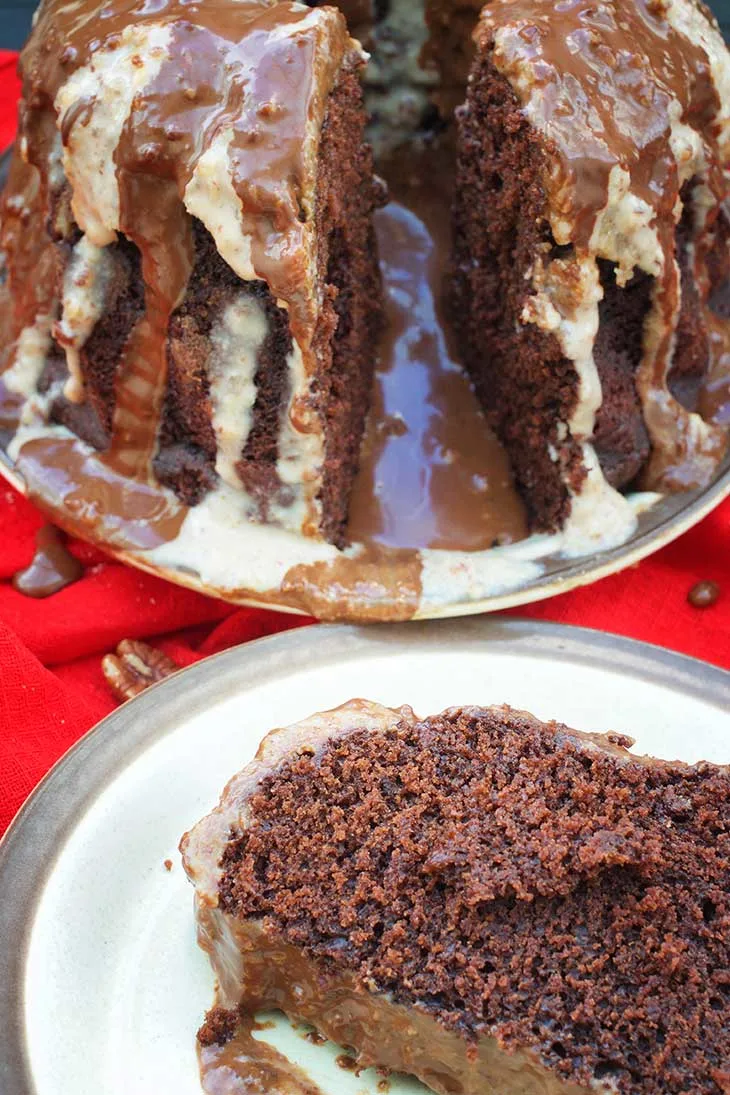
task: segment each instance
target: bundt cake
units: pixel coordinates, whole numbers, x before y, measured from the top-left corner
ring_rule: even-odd
[[[407,707],[396,712],[361,700],[266,736],[255,761],[229,783],[218,807],[182,841],[185,869],[195,886],[199,939],[212,961],[218,983],[217,1005],[198,1035],[205,1089],[211,1092],[248,1059],[235,1051],[239,1023],[268,1008],[280,1009],[355,1052],[352,1068],[375,1066],[414,1074],[440,1095],[727,1095],[730,1083],[730,770],[709,764],[690,766],[631,755],[623,736],[586,735],[506,707],[452,709],[422,721]]]
[[[0,289],[0,427],[15,465],[45,501],[73,517],[105,514],[105,540],[114,542],[116,514],[124,547],[153,548],[176,538],[192,513],[225,492],[229,525],[260,523],[307,536],[306,557],[333,561],[312,544],[349,546],[348,516],[359,464],[375,364],[385,375],[396,339],[387,330],[375,230],[403,248],[423,231],[410,212],[383,218],[384,187],[373,172],[372,144],[395,194],[404,176],[428,191],[431,169],[402,151],[416,145],[453,184],[440,190],[434,222],[454,221],[446,306],[433,289],[428,334],[401,337],[400,401],[423,401],[422,421],[456,418],[448,444],[426,431],[418,460],[438,461],[442,498],[453,496],[449,467],[469,480],[462,511],[493,505],[495,483],[523,500],[509,503],[511,526],[453,541],[440,532],[420,543],[395,536],[388,543],[414,552],[458,546],[468,556],[533,531],[560,533],[553,550],[574,554],[620,543],[633,533],[645,495],[707,486],[725,456],[730,418],[730,222],[727,214],[730,105],[730,58],[711,14],[695,0],[495,0],[479,14],[479,0],[348,0],[337,7],[266,0],[79,0],[43,0],[21,63],[23,83],[19,134],[1,208],[5,282]],[[421,354],[428,340],[453,373],[465,368],[479,403],[462,421],[437,380],[424,387]],[[387,260],[388,298],[404,316],[423,289]],[[471,458],[487,445],[488,422],[506,451],[514,481]],[[401,402],[367,436],[411,429]],[[202,572],[203,551],[187,550],[171,561]],[[409,528],[457,527],[446,508],[439,521],[413,521]],[[280,583],[296,554],[290,545],[273,568]],[[428,465],[401,480],[437,481]],[[378,467],[360,478],[383,494]],[[470,598],[494,580],[468,578]],[[349,33],[346,18],[372,52],[370,60]],[[399,496],[401,512],[431,504]]]

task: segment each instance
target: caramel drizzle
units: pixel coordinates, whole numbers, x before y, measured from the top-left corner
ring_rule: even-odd
[[[257,1091],[266,1091],[280,1095],[322,1095],[321,1090],[298,1065],[290,1061],[267,1042],[254,1036],[254,1032],[267,1029],[271,1024],[261,1023],[252,1016],[241,1013],[238,1025],[231,1040],[222,1045],[197,1046],[202,1088],[209,1095],[245,1095]]]
[[[703,138],[706,168],[700,175],[718,205],[728,196],[714,124],[721,106],[706,51],[670,26],[660,2],[631,0],[598,5],[581,0],[497,0],[485,13],[476,35],[483,47],[499,32],[495,60],[517,87],[530,113],[550,142],[551,169],[545,182],[554,210],[569,227],[567,237],[556,242],[573,244],[577,255],[595,255],[592,239],[601,211],[608,205],[610,171],[618,165],[629,173],[631,191],[650,207],[662,254],[662,266],[656,278],[652,314],[661,326],[661,334],[646,337],[644,359],[636,376],[653,451],[644,487],[667,490],[707,484],[727,445],[726,431],[705,423],[682,407],[668,392],[667,379],[671,367],[680,294],[679,275],[674,253],[675,216],[679,206],[680,177],[671,143],[670,113],[678,102],[683,122]],[[707,287],[701,304],[706,311]]]
[[[83,566],[67,549],[58,529],[51,525],[44,525],[36,535],[36,551],[30,564],[13,576],[13,587],[27,596],[40,599],[52,595],[81,578],[84,570]]]
[[[506,455],[487,425],[468,380],[451,351],[448,302],[445,298],[450,248],[449,211],[455,170],[452,141],[442,140],[420,150],[409,148],[380,166],[394,200],[376,214],[376,229],[386,291],[386,321],[376,371],[373,405],[361,453],[360,470],[352,491],[348,531],[351,541],[394,548],[477,551],[524,538],[528,534],[526,514],[514,488]],[[390,565],[393,575],[398,568],[394,560]]]

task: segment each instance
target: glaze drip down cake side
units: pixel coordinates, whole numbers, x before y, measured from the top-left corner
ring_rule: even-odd
[[[199,942],[210,957],[217,979],[216,1005],[198,1035],[204,1089],[211,1091],[246,1054],[237,1055],[236,1038],[257,1011],[277,1009],[356,1053],[356,1067],[378,1066],[415,1075],[439,1095],[589,1095],[727,1095],[730,1085],[730,772],[706,763],[691,767],[632,755],[622,735],[587,735],[506,707],[455,708],[421,721],[410,711],[356,701],[266,736],[254,762],[231,780],[217,808],[181,842],[185,868],[195,887]]]
[[[266,0],[162,1],[151,7],[135,0],[44,0],[21,60],[23,87],[18,138],[1,206],[0,439],[33,496],[72,528],[230,593],[251,592],[320,614],[350,615],[374,581],[390,615],[411,615],[426,603],[503,592],[536,575],[542,540],[503,560],[500,550],[531,533],[553,534],[543,552],[569,558],[622,544],[634,534],[640,509],[666,493],[707,488],[724,462],[730,418],[730,230],[727,216],[730,58],[710,12],[693,0],[619,0],[601,5],[551,0],[444,0],[304,4]],[[446,507],[439,528],[458,527],[453,477],[467,480],[460,511],[488,517],[478,535],[445,540],[429,526],[389,540],[358,519],[403,480],[428,493],[439,480]],[[422,309],[422,289],[398,280],[423,240],[423,223],[391,201],[374,170],[382,171],[395,193],[433,193],[431,227],[452,223],[451,242],[435,240],[423,261],[434,300]],[[413,430],[419,418],[430,423],[423,436],[385,486],[373,453],[384,437]],[[399,336],[402,374],[396,408],[381,394]],[[406,493],[389,503],[395,523],[433,500]],[[427,340],[439,346],[430,389],[422,385]],[[325,587],[349,591],[335,608],[310,592]],[[466,374],[471,388],[450,403],[442,393]],[[393,309],[399,308],[414,330],[394,334]],[[445,304],[435,260],[447,265]]]

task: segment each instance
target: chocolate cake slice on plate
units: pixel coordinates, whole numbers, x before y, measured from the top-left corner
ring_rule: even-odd
[[[255,760],[229,783],[217,809],[182,839],[185,868],[195,886],[199,939],[211,959],[218,981],[217,1007],[200,1035],[205,1043],[231,1037],[239,1018],[270,1007],[312,1024],[321,1034],[356,1051],[357,1063],[413,1074],[439,1094],[486,1095],[611,1092],[641,1095],[726,1095],[730,1090],[730,771],[710,764],[686,765],[633,756],[622,735],[587,735],[506,707],[455,708],[421,721],[407,706],[396,711],[360,700],[267,735]]]

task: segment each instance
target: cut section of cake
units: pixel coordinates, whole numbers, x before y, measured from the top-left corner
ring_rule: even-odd
[[[228,784],[218,808],[182,839],[184,866],[195,887],[199,940],[211,959],[218,983],[217,1007],[201,1031],[201,1059],[233,1035],[239,1018],[276,1008],[356,1052],[358,1066],[376,1065],[414,1075],[441,1095],[624,1093],[634,1095],[727,1095],[730,1078],[730,770],[708,764],[690,766],[633,756],[623,735],[587,735],[506,707],[456,708],[422,721],[407,707],[394,711],[366,701],[356,701],[266,736],[254,761]]]
[[[727,448],[727,408],[713,406],[712,392],[721,370],[727,375],[728,175],[730,124],[730,57],[712,15],[693,0],[617,0],[610,4],[545,0],[496,0],[484,9],[476,33],[477,51],[465,105],[459,112],[459,159],[455,192],[453,308],[463,320],[459,328],[465,364],[509,454],[535,528],[556,529],[571,520],[577,534],[634,520],[618,491],[630,487],[669,492],[708,485]]]
[[[379,196],[363,131],[365,119],[360,80],[365,57],[337,10],[269,0],[216,0],[212,3],[154,3],[45,0],[21,59],[23,94],[14,166],[3,197],[2,222],[7,275],[0,300],[1,325],[10,334],[2,349],[0,382],[16,410],[16,451],[49,421],[101,452],[113,473],[150,483],[162,481],[190,506],[222,482],[235,489],[240,513],[341,544],[370,392],[382,304],[371,215]]]

